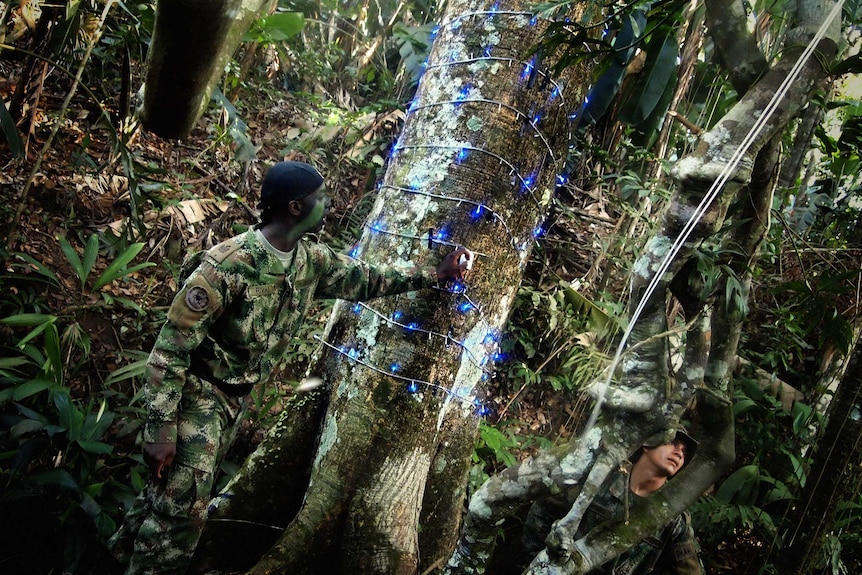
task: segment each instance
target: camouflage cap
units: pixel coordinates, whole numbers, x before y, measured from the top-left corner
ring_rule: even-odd
[[[678,427],[675,431],[668,429],[657,433],[648,438],[643,444],[644,447],[653,447],[664,444],[673,443],[680,441],[685,444],[685,463],[690,462],[696,451],[699,443],[686,431],[684,427]],[[675,434],[671,437],[671,433]]]

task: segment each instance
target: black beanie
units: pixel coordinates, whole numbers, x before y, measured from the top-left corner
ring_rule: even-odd
[[[323,185],[324,179],[316,169],[307,163],[292,161],[283,161],[274,165],[267,173],[262,184],[259,209],[263,209],[267,207],[282,206],[293,200],[299,199],[312,193]]]

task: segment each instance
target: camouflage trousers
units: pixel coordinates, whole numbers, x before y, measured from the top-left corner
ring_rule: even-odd
[[[172,464],[163,474],[163,481],[156,483],[152,482],[141,492],[128,512],[122,526],[109,542],[109,547],[120,562],[128,565],[125,575],[152,574],[180,574],[186,571],[201,535],[207,515],[216,473],[225,453],[234,439],[238,425],[244,412],[244,400],[229,397],[207,382],[189,374],[184,390],[178,416],[177,454]]]

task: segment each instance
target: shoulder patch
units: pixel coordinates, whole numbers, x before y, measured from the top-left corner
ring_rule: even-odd
[[[234,237],[218,244],[212,248],[207,252],[208,256],[219,263],[223,262],[226,258],[239,249],[243,245],[239,237]]]
[[[201,312],[207,309],[210,302],[210,295],[204,287],[196,285],[188,289],[185,296],[185,302],[189,309],[196,312]]]

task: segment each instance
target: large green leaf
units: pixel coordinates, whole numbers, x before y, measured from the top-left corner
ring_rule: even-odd
[[[647,57],[645,67],[638,76],[638,80],[627,93],[627,98],[619,117],[620,121],[632,125],[637,125],[645,121],[662,100],[678,65],[679,48],[674,31],[669,28],[663,28],[655,31],[646,47]]]
[[[29,397],[43,391],[54,387],[54,382],[47,379],[35,379],[17,386],[12,391],[12,398],[16,401]]]
[[[153,262],[147,262],[130,267],[125,267],[141,250],[145,246],[140,241],[127,247],[108,267],[95,282],[93,289],[98,290],[108,284],[117,279],[133,273],[141,269],[155,265]]]
[[[109,444],[95,441],[78,440],[78,445],[86,452],[99,455],[105,455],[109,454],[113,451],[113,447]]]
[[[57,317],[52,315],[32,313],[25,313],[23,314],[17,314],[0,319],[0,323],[12,327],[23,327],[38,326],[47,323],[52,323],[57,320]]]
[[[288,12],[286,13],[278,13],[267,16],[254,22],[251,28],[243,37],[243,41],[272,42],[282,42],[289,39],[299,33],[304,28],[304,18],[302,13],[298,12]]]
[[[21,339],[16,345],[22,350],[26,345],[30,341],[40,334],[57,321],[57,316],[42,314],[29,313],[25,314],[18,314],[0,319],[0,323],[14,327],[22,327],[37,326]]]
[[[67,431],[68,441],[73,442],[78,441],[81,437],[81,432],[84,420],[84,415],[66,392],[54,393],[54,402],[58,412],[60,426]]]
[[[25,155],[24,145],[14,121],[6,107],[5,102],[0,94],[0,129],[8,146],[10,151],[15,158],[21,158]]]

